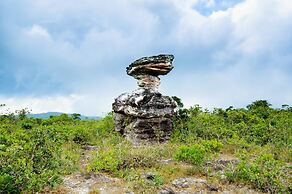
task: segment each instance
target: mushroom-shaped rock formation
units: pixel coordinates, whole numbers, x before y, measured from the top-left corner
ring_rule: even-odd
[[[128,67],[127,68],[127,74],[131,76],[132,76],[138,80],[138,85],[143,88],[147,89],[151,89],[157,91],[160,83],[159,75],[165,75],[169,73],[173,68],[172,63],[174,56],[172,55],[157,55],[159,56],[144,57],[135,61]]]
[[[127,69],[127,74],[137,79],[138,81],[139,88],[129,94],[125,93],[116,98],[112,106],[114,111],[115,127],[117,130],[129,140],[135,144],[150,142],[162,142],[169,139],[173,129],[172,122],[172,118],[175,114],[176,102],[170,97],[164,96],[158,92],[158,87],[160,82],[159,75],[165,75],[173,69],[172,62],[175,56],[171,55],[157,55],[159,56],[144,57],[133,62]]]

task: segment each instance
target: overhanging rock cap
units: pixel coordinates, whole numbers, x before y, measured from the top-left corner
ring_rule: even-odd
[[[172,63],[174,56],[170,54],[161,54],[161,55],[139,58],[141,59],[136,60],[127,67],[127,74],[131,76],[146,75],[151,75],[156,76],[161,75],[165,75],[170,72],[173,68]]]

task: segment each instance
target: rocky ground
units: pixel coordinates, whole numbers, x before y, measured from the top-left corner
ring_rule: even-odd
[[[197,177],[193,176],[181,177],[177,177],[167,184],[165,184],[155,193],[164,194],[183,194],[206,193],[245,194],[260,193],[246,186],[231,184],[224,182],[225,176],[224,178],[223,172],[227,165],[235,165],[238,163],[238,159],[227,155],[221,155],[217,160],[208,162],[205,164],[206,168],[211,169],[211,173],[207,177],[212,177],[221,173],[221,181],[217,183],[211,182],[205,177]],[[78,172],[64,177],[62,186],[48,192],[47,193],[89,194],[134,194],[134,192],[126,186],[127,184],[121,179],[111,177],[105,174],[97,173],[92,172],[88,173],[84,170],[84,172]],[[94,146],[85,146],[83,149],[83,153],[80,162],[81,169],[87,168],[88,163],[92,157],[92,153],[98,151],[98,147]],[[147,172],[139,178],[151,181],[154,177],[153,172]],[[164,165],[170,165],[177,162],[170,159],[160,161]],[[185,167],[189,164],[180,163],[181,167]]]

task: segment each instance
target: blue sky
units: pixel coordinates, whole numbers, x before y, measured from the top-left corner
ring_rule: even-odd
[[[243,107],[255,100],[266,99],[278,108],[283,104],[292,105],[292,0],[122,0],[38,0],[0,0],[0,103],[6,103],[12,110],[27,107],[34,112],[59,111],[68,112],[77,112],[89,115],[100,115],[110,111],[113,99],[123,92],[129,92],[137,88],[136,80],[126,75],[125,68],[134,60],[141,57],[163,53],[175,54],[174,69],[169,75],[161,77],[160,92],[166,95],[177,95],[188,106],[199,104],[205,108],[236,106]]]

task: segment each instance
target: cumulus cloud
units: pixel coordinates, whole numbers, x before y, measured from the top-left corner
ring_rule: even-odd
[[[161,91],[166,94],[180,96],[187,105],[201,104],[205,107],[228,106],[243,106],[255,99],[267,99],[276,104],[292,104],[291,72],[292,52],[292,36],[290,32],[292,28],[292,3],[288,0],[221,0],[166,0],[156,1],[152,0],[132,1],[128,0],[116,1],[69,1],[45,0],[41,1],[25,0],[21,1],[5,0],[0,2],[0,32],[2,36],[0,40],[0,100],[10,103],[15,107],[18,102],[25,105],[34,101],[39,102],[50,101],[49,105],[38,109],[39,103],[30,108],[36,111],[62,110],[60,104],[67,104],[63,107],[64,112],[80,112],[86,114],[99,114],[110,110],[113,98],[125,91],[130,91],[136,88],[135,80],[126,76],[125,67],[135,59],[147,55],[162,53],[173,53],[176,57],[174,62],[175,68],[168,76],[162,78]]]

